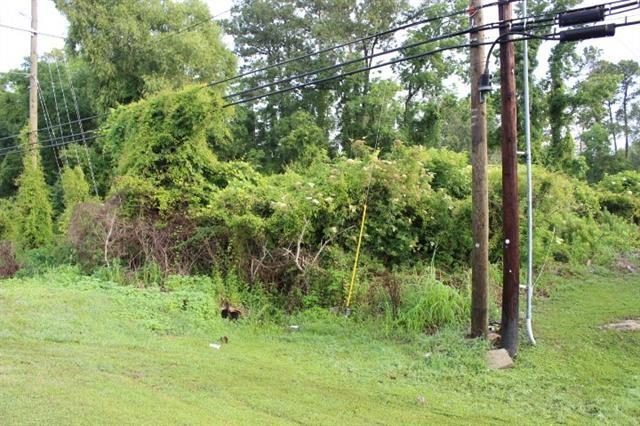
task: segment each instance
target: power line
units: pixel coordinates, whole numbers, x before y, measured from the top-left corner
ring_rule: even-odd
[[[48,120],[48,111],[40,85],[38,84],[37,90],[39,97],[40,103],[42,108],[43,114],[45,121],[45,125]],[[59,178],[61,178],[61,167],[57,153],[55,149],[53,149],[53,154],[54,156]],[[50,129],[49,132],[50,136],[52,136],[52,132]]]
[[[238,79],[242,77],[281,65],[292,62],[325,52],[337,49],[397,31],[426,23],[469,12],[465,10],[446,15],[426,19],[387,30],[368,36],[357,39],[316,52],[290,59],[282,62],[234,76],[227,79],[207,84],[203,87],[211,87],[229,81]],[[103,117],[109,115],[109,113],[102,113],[65,123],[61,123],[54,126],[61,127],[70,124],[80,123],[86,121]],[[0,141],[13,138],[20,137],[19,133],[1,138]],[[412,47],[412,45],[406,45],[395,49],[392,51],[398,51]],[[364,57],[356,60],[350,61],[348,63],[355,63],[366,59],[368,57]],[[487,7],[498,4],[500,2],[496,2],[482,6]],[[430,40],[417,43],[415,45],[427,44]],[[377,53],[376,57],[384,54],[391,53],[391,50],[386,53]],[[446,39],[447,35],[437,37],[440,39]],[[290,81],[301,76],[293,76]],[[328,71],[336,66],[326,68]],[[449,33],[449,37],[456,36]],[[433,37],[430,41],[437,41]],[[322,69],[316,72],[321,72],[326,70]],[[518,0],[508,0],[511,1],[520,1]],[[468,33],[462,32],[461,35]],[[540,16],[531,16],[535,18]],[[348,64],[341,64],[345,66]]]
[[[473,11],[468,10],[452,12],[451,14],[426,19],[397,27],[335,46],[304,55],[293,58],[265,67],[242,73],[228,79],[222,80],[208,84],[202,87],[209,87],[226,82],[238,79],[242,77],[281,65],[333,50],[384,35],[424,23],[447,18],[465,13],[472,13]],[[555,23],[559,14],[570,10],[559,11],[519,18],[516,18],[503,22],[510,23],[526,19],[537,18],[537,20],[530,22],[540,23],[539,27],[546,27],[542,23]],[[109,113],[102,113],[60,124],[53,127],[61,127],[68,124],[79,123],[109,115]],[[612,5],[625,2],[629,4],[638,2],[630,2],[627,0],[615,0],[595,6],[603,6]],[[18,137],[18,134],[0,138],[0,141]],[[504,3],[498,1],[493,3],[483,5],[483,8]],[[411,45],[406,45],[395,50],[409,49]],[[555,14],[556,18],[551,18],[541,19],[541,18]],[[391,52],[381,52],[374,55],[380,56]],[[353,62],[358,62],[364,60],[369,57],[366,56]],[[527,30],[536,29],[531,26],[527,26]],[[300,77],[294,75],[289,81]],[[572,9],[570,11],[586,9],[585,7],[580,9]],[[429,41],[418,42],[425,45]],[[509,0],[506,2],[514,2],[520,0]],[[233,105],[240,103],[245,103],[244,102],[234,102]],[[334,66],[326,70],[333,69],[338,66]],[[250,98],[245,101],[254,100],[254,98]],[[40,128],[39,131],[47,129],[45,128]],[[620,26],[632,25],[631,23]],[[470,30],[465,30],[464,35]],[[309,75],[315,73],[310,71]],[[270,95],[260,96],[262,98]],[[279,91],[272,94],[281,93]],[[486,25],[495,25],[496,23]],[[315,82],[311,82],[307,84],[312,84]],[[273,83],[278,85],[278,82]],[[252,89],[257,91],[257,88]],[[227,96],[233,96],[233,94]]]
[[[471,47],[471,43],[465,43],[441,48],[405,57],[399,58],[389,61],[373,65],[342,73],[336,75],[299,84],[291,87],[270,92],[266,94],[259,95],[233,102],[225,104],[224,107],[228,107],[245,103],[296,90],[312,85],[322,84],[330,81],[346,77],[356,74],[388,66],[407,61],[419,59],[449,50]],[[494,42],[484,42],[479,45],[490,45]],[[513,40],[520,41],[525,38]]]
[[[406,24],[373,34],[358,38],[341,44],[325,48],[309,53],[281,61],[277,63],[235,75],[235,76],[209,83],[208,86],[213,86],[237,80],[244,77],[288,64],[300,60],[326,53],[352,45],[387,35],[416,26],[469,13],[469,9],[464,9],[447,14],[423,19],[418,21]],[[482,6],[484,8],[500,4],[501,2],[497,1]],[[515,2],[521,0],[505,0],[508,2]]]
[[[199,26],[210,22],[216,18],[226,14],[232,11],[232,9],[228,9],[224,11],[212,16],[209,18],[195,23],[159,38],[151,41],[156,42],[160,42],[179,34],[180,34],[193,29]]]
[[[63,83],[62,82],[62,78],[60,73],[58,61],[55,61],[56,69],[58,77],[59,85],[62,94],[63,102],[65,109],[68,122],[72,121],[70,115],[67,101]],[[80,159],[77,150],[74,150],[74,152],[78,165],[80,165]],[[72,134],[74,131],[72,125],[70,123],[69,127]]]
[[[391,65],[405,61],[417,59],[428,56],[448,50],[467,48],[473,46],[469,43],[454,45],[410,56],[397,59],[383,63],[361,68],[318,80],[316,80],[266,94],[246,99],[231,103],[225,104],[224,107],[227,107],[260,99],[306,87],[311,85],[320,84],[329,81],[342,78],[359,73]],[[79,140],[64,141],[57,143],[39,146],[40,149],[45,149],[67,145],[79,141]],[[25,151],[24,147],[20,146],[13,146],[11,151],[0,152],[0,156],[4,156]],[[95,134],[85,139],[89,140],[95,139],[101,135]],[[494,42],[484,42],[480,45],[489,45]],[[513,39],[513,41],[521,41],[525,38]],[[33,149],[28,147],[26,150]]]
[[[344,67],[353,64],[397,52],[417,47],[431,43],[465,35],[477,31],[484,31],[499,28],[500,22],[493,22],[495,23],[486,24],[480,27],[472,27],[459,31],[438,36],[390,49],[368,55],[351,60],[317,69],[276,81],[267,83],[238,92],[227,95],[222,98],[226,99],[241,96],[258,90],[290,82],[297,79],[306,77],[314,74],[318,74],[322,72]],[[551,26],[552,25],[536,25],[535,21],[532,28],[539,28]]]
[[[65,141],[53,144],[43,145],[39,145],[36,149],[47,149],[63,147],[71,144],[79,142],[81,140],[77,140]],[[20,146],[8,152],[1,152],[0,157],[4,157],[13,154],[17,154],[25,152],[29,152],[34,151],[34,148],[29,146],[27,147]],[[87,142],[88,141],[94,140],[101,135],[95,135],[86,138]]]
[[[28,29],[16,27],[4,24],[0,24],[0,27],[18,31],[27,32],[32,34],[36,34],[40,36],[53,37],[51,38],[65,39],[65,37],[63,36],[48,33],[37,31],[31,30],[33,29]]]
[[[78,124],[80,131],[82,135],[82,140],[84,147],[84,151],[87,162],[95,194],[97,198],[99,195],[96,181],[93,166],[86,141],[84,129],[81,121]],[[70,88],[77,118],[80,119],[80,113],[79,106],[73,83],[70,73],[69,66],[65,55],[63,55],[63,60],[65,64],[65,67],[67,78]]]

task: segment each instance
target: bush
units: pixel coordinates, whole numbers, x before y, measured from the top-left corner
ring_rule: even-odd
[[[357,306],[368,316],[377,317],[383,320],[387,334],[402,331],[413,333],[433,332],[447,324],[458,324],[467,319],[470,307],[468,293],[446,284],[436,279],[434,267],[428,267],[409,271],[395,273],[383,272],[374,279],[365,294],[359,297]]]
[[[22,247],[27,249],[39,247],[51,242],[53,238],[52,215],[53,213],[48,191],[38,154],[26,149],[23,159],[23,171],[18,180],[18,191],[15,203],[15,239]]]
[[[628,170],[614,175],[606,175],[599,185],[601,191],[600,200],[602,207],[611,213],[621,217],[626,220],[640,224],[640,172]]]
[[[103,151],[110,162],[113,175],[106,178],[112,183],[112,194],[122,194],[126,214],[130,215],[142,211],[162,214],[173,211],[196,211],[209,203],[211,195],[220,187],[225,186],[228,178],[226,174],[231,168],[220,163],[207,145],[207,130],[214,137],[227,138],[226,122],[228,113],[222,106],[223,102],[219,94],[197,87],[189,87],[176,92],[169,91],[160,93],[147,99],[118,108],[110,117],[106,125],[106,134],[100,141]]]
[[[74,209],[79,203],[86,202],[90,197],[90,188],[85,178],[84,173],[79,165],[73,168],[65,167],[62,175],[61,182],[63,194],[63,198],[64,210],[59,219],[59,228],[62,233],[66,233],[68,229],[70,220]]]
[[[20,270],[21,266],[18,262],[16,258],[13,246],[9,241],[0,241],[0,278],[11,278]]]

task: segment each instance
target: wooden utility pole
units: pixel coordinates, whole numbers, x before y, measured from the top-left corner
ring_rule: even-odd
[[[472,256],[471,337],[486,336],[488,329],[488,255],[489,233],[488,196],[488,178],[487,173],[488,161],[486,107],[479,90],[481,76],[484,72],[486,59],[484,46],[480,44],[484,41],[484,31],[475,31],[470,34],[471,49],[470,54],[471,82],[471,140],[472,184],[472,200],[473,204],[472,229],[474,246]],[[484,24],[482,0],[470,0],[470,26],[474,28],[480,27]]]
[[[517,164],[517,124],[514,44],[508,34],[510,30],[509,26],[513,16],[512,2],[508,0],[500,0],[499,6],[500,32],[501,39],[500,56],[501,89],[502,109],[502,179],[504,252],[503,257],[503,284],[501,338],[502,345],[512,357],[516,355],[518,348],[519,285],[520,265],[519,210]]]
[[[30,85],[29,108],[29,148],[32,152],[34,162],[36,161],[37,155],[38,133],[38,78],[37,31],[38,22],[37,5],[37,0],[31,0],[31,30],[30,67]]]

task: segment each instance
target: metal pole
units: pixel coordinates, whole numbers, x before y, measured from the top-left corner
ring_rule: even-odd
[[[489,235],[488,194],[488,178],[487,173],[488,161],[486,109],[486,104],[482,102],[479,88],[481,75],[485,72],[485,49],[481,44],[484,40],[484,31],[478,31],[470,33],[471,45],[471,100],[472,134],[471,138],[472,184],[472,199],[473,207],[472,222],[473,240],[474,244],[472,258],[472,282],[471,337],[485,336],[488,331],[488,267],[489,259],[488,255]],[[470,0],[470,27],[481,27],[484,22],[483,17],[482,0]]]
[[[503,284],[501,338],[502,345],[513,358],[517,353],[518,345],[519,295],[520,253],[517,152],[517,119],[514,44],[509,35],[510,29],[509,23],[513,16],[512,2],[508,0],[501,0],[499,4],[500,34],[502,38],[500,53],[501,92],[502,104],[502,165],[503,231],[504,242],[503,259]]]
[[[531,128],[530,125],[530,102],[528,40],[524,39],[524,47],[524,119],[526,150],[527,176],[527,218],[528,222],[527,241],[527,295],[526,318],[525,316],[527,334],[530,342],[534,345],[536,344],[533,332],[532,323],[533,283],[533,193],[532,170]],[[526,27],[526,19],[528,12],[528,1],[523,0],[523,14]]]
[[[30,66],[30,85],[29,108],[29,142],[30,148],[33,152],[33,160],[35,164],[37,158],[38,128],[38,77],[37,32],[38,21],[37,10],[37,0],[31,0],[31,27]]]

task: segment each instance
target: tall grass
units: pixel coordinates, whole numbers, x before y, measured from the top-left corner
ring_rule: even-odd
[[[408,331],[417,332],[432,332],[445,325],[461,323],[469,314],[469,301],[465,294],[459,290],[443,283],[436,278],[434,269],[430,268],[427,272],[415,275],[402,276],[402,301],[395,322],[396,326]]]

